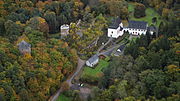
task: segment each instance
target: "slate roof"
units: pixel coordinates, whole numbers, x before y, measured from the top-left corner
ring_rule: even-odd
[[[18,44],[20,50],[25,49],[29,49],[31,46],[32,45],[28,43],[23,40]]]
[[[115,19],[114,19],[112,23],[109,27],[109,28],[116,29],[118,28],[120,23],[121,23],[121,19],[119,17]]]
[[[118,49],[122,50],[121,51],[125,48],[125,44],[121,45]]]
[[[152,25],[148,27],[148,31],[153,31],[154,32],[158,29],[154,26]]]
[[[123,29],[120,25],[120,31],[124,30]]]
[[[95,55],[93,56],[89,59],[88,60],[90,64],[97,60],[98,59],[99,59],[98,55]]]
[[[147,22],[141,21],[129,21],[128,24],[129,22],[128,28],[141,29],[147,29]]]

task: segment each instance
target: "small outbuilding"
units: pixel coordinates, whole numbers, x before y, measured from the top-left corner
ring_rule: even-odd
[[[27,53],[31,54],[31,44],[27,43],[26,41],[22,40],[18,45],[19,51],[23,54]]]
[[[123,55],[123,54],[125,48],[125,44],[121,45],[116,51],[115,50],[113,54],[114,56],[118,56]]]
[[[153,35],[155,32],[156,34],[157,28],[154,26],[152,25],[148,27],[148,30],[151,35]]]
[[[126,45],[121,45],[117,50],[118,52],[122,52],[124,50],[125,46]]]
[[[60,27],[61,31],[61,36],[67,36],[69,33],[69,27],[70,29],[69,25],[65,24]]]
[[[86,61],[86,65],[90,67],[94,67],[99,61],[99,59],[98,55],[95,55],[93,56],[89,59]]]

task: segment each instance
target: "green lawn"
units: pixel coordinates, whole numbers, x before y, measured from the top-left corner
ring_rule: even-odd
[[[128,6],[128,11],[130,12],[134,12],[134,7],[133,3],[129,3]]]
[[[103,59],[100,59],[98,64],[94,69],[90,67],[86,67],[88,66],[84,67],[84,71],[83,72],[82,77],[86,76],[95,78],[99,78],[99,76],[102,72],[102,69],[106,68],[109,64],[110,63],[106,61],[109,59],[101,60]]]
[[[57,100],[58,101],[72,101],[71,98],[69,98],[65,96],[62,94],[61,94]]]
[[[134,7],[135,7],[133,3],[129,3],[128,6],[129,13],[130,11],[131,13],[129,16],[130,20],[140,21],[144,21],[148,22],[148,25],[151,25],[152,23],[152,18],[155,17],[157,18],[157,23],[155,25],[158,27],[161,22],[163,21],[160,16],[155,10],[151,8],[147,8],[146,11],[146,16],[141,18],[135,18],[133,14],[135,13],[133,13],[134,11]]]

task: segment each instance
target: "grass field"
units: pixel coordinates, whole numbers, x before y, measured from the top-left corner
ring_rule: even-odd
[[[131,14],[129,16],[130,20],[140,21],[144,21],[148,22],[148,25],[151,25],[152,23],[152,18],[156,17],[157,19],[157,23],[155,24],[158,28],[160,24],[162,21],[163,21],[160,16],[155,10],[151,8],[147,8],[145,12],[146,12],[146,16],[141,18],[135,18],[134,15],[134,9],[135,5],[133,3],[129,3],[128,5],[128,9]]]
[[[85,68],[84,66],[84,70],[82,76],[82,77],[86,75],[87,76],[95,78],[99,78],[99,75],[103,72],[101,71],[109,65],[109,64],[110,63],[105,60],[100,59],[99,63],[98,64],[94,69],[86,66]]]
[[[129,3],[128,6],[128,11],[130,12],[134,12],[134,7],[133,3]]]
[[[65,96],[62,94],[61,94],[57,100],[58,101],[72,101],[71,98],[69,98]]]

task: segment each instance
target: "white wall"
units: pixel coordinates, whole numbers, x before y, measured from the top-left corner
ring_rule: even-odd
[[[108,28],[108,37],[118,38],[118,37],[123,35],[124,34],[122,29],[122,31],[120,31],[120,27],[119,27],[116,29]],[[121,23],[118,25],[121,26],[123,29],[123,24]]]
[[[120,27],[119,26],[117,30],[118,36],[118,37],[123,35],[124,33],[123,29],[122,31],[120,31]],[[123,28],[122,25],[121,27]]]
[[[110,37],[117,38],[118,36],[117,29],[114,29],[108,28],[108,37]]]
[[[129,34],[136,35],[140,35],[144,34],[145,35],[147,31],[145,28],[145,30],[143,29],[137,29],[129,28],[125,28],[124,30],[129,32]]]
[[[92,64],[89,63],[89,61],[86,61],[86,65],[92,67]]]
[[[99,59],[95,60],[92,64],[91,62],[91,65],[89,61],[86,61],[86,65],[90,67],[94,67],[94,65],[96,65],[99,61]]]
[[[120,24],[120,25],[123,29],[123,24],[121,23]]]

